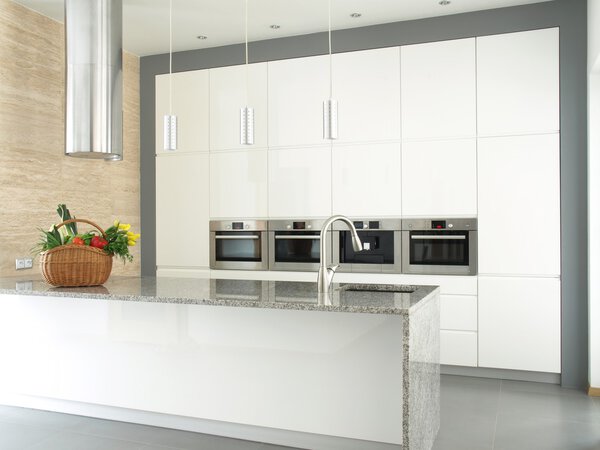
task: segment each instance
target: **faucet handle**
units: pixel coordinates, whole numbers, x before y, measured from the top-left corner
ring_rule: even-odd
[[[328,271],[331,271],[333,273],[337,272],[336,271],[339,267],[339,265],[328,266]]]

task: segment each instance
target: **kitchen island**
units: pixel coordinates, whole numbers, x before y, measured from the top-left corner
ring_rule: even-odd
[[[85,288],[52,288],[38,280],[0,278],[0,353],[5,367],[0,375],[0,403],[38,408],[183,429],[306,448],[389,448],[430,449],[439,428],[439,288],[432,286],[336,285],[328,295],[318,295],[315,283],[242,280],[113,277],[104,286]]]

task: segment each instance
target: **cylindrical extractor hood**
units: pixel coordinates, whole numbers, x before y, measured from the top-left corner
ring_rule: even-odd
[[[123,78],[122,73],[122,0],[65,0],[66,48],[66,93],[65,154],[69,156],[114,160],[121,160],[123,152],[122,107]]]

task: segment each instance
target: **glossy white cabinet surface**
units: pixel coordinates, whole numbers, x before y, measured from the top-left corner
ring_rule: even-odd
[[[329,98],[329,61],[328,56],[317,56],[268,62],[268,147],[316,145],[327,142],[323,137],[323,101]]]
[[[440,364],[474,367],[478,366],[477,355],[477,332],[472,332],[445,330],[441,330],[440,335]]]
[[[402,146],[402,212],[404,216],[442,217],[463,216],[475,216],[477,212],[477,146],[476,139],[462,139],[458,140],[434,141],[404,142]]]
[[[269,176],[268,180],[269,198],[269,217],[287,218],[322,217],[331,215],[331,149],[329,145],[324,147],[295,148],[275,150],[269,150]]]
[[[478,130],[479,136],[486,136],[551,132],[560,130],[559,69],[559,28],[551,28],[539,30],[496,35],[477,38],[477,80]]]
[[[157,266],[202,267],[208,267],[209,263],[209,202],[209,157],[208,153],[191,154],[162,156],[156,157],[156,256]]]
[[[244,149],[261,147],[267,148],[267,63],[258,63],[256,64],[242,65],[210,69],[210,151],[229,149]],[[246,106],[254,108],[254,143],[251,147],[240,143],[240,109]]]
[[[421,139],[476,136],[476,61],[475,38],[401,46],[402,122],[402,139]]]
[[[161,413],[175,424],[194,418],[311,433],[401,444],[403,404],[402,399],[402,318],[398,316],[279,310],[140,302],[107,301],[8,295],[3,297],[0,307],[0,353],[3,357],[3,369],[0,373],[0,392],[78,402],[80,414],[85,415],[95,405]],[[105,414],[115,414],[114,409],[106,409]],[[221,429],[217,421],[212,426]]]
[[[338,124],[339,138],[334,142],[355,142],[399,140],[401,136],[400,117],[400,55],[398,47],[333,54],[333,98],[338,101]]]
[[[169,114],[169,75],[157,75],[155,88],[156,96],[155,112],[156,116],[156,153],[195,152],[209,151],[209,77],[207,69],[187,72],[176,73],[172,74],[172,113],[177,116],[178,125],[177,134],[177,150],[173,152],[164,150],[164,144],[163,140],[164,132],[163,118],[165,114]]]
[[[478,327],[477,296],[457,295],[441,295],[440,302],[440,311],[441,329],[463,331],[477,331]]]
[[[543,275],[556,276],[560,274],[560,175],[559,134],[493,138],[480,139],[478,153],[479,176],[478,187],[478,265],[480,274],[498,274]]]
[[[268,214],[267,185],[268,168],[267,150],[245,151],[210,153],[210,218],[266,218]]]
[[[387,144],[372,144],[333,146],[333,171],[332,176],[333,194],[333,213],[363,217],[392,216],[397,217],[401,215],[401,160],[400,143],[391,143]]]
[[[556,278],[536,278],[487,277],[479,276],[479,365],[484,367],[559,373],[561,360],[561,331],[560,280]]]

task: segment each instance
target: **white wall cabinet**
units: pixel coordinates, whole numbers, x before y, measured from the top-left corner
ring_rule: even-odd
[[[339,138],[334,143],[350,143],[393,140],[399,140],[401,136],[400,117],[400,53],[398,47],[343,53],[333,55],[333,98],[338,101],[338,124]]]
[[[268,62],[268,147],[297,146],[318,145],[327,142],[323,137],[323,101],[329,98],[329,62],[328,55]]]
[[[560,314],[560,280],[556,278],[520,278],[479,276],[479,365],[484,367],[556,373],[560,373],[561,351]]]
[[[411,45],[401,47],[402,125],[402,136],[404,140],[458,137],[474,137],[476,133],[476,63],[475,38]]]
[[[407,216],[441,217],[464,216],[477,216],[477,152],[475,139],[458,139],[460,140],[404,142],[402,146],[402,215]]]
[[[478,231],[479,274],[486,274],[559,276],[560,272],[560,177],[559,134],[493,138],[480,139],[478,153],[478,200],[479,206]]]
[[[172,113],[177,116],[178,125],[177,136],[177,153],[190,152],[204,152],[209,150],[209,76],[207,70],[193,71],[172,74]],[[170,75],[157,75],[155,81],[156,105],[155,109],[156,137],[156,154],[173,152],[164,150],[164,133],[163,116],[169,114],[169,100],[170,96],[169,79]]]
[[[209,178],[209,153],[188,154],[161,156],[156,158],[156,222],[157,266],[168,266],[201,268],[209,266],[209,206],[208,202]]]
[[[558,131],[560,127],[559,84],[559,28],[546,29],[489,36],[477,38],[477,82],[478,128],[479,136],[492,136],[551,132]]]
[[[269,174],[268,178],[269,200],[269,216],[275,218],[299,218],[322,217],[331,215],[331,150],[329,146],[323,147],[297,148],[269,150]]]
[[[222,150],[258,148],[267,148],[267,63],[259,63],[246,66],[242,65],[210,69],[210,151]],[[240,143],[240,109],[246,106],[254,108],[254,143],[251,147]]]
[[[332,185],[333,193],[333,213],[360,217],[397,216],[401,215],[401,155],[399,143],[387,143],[383,144],[334,146],[333,151]]]
[[[250,218],[264,218],[268,217],[267,186],[268,168],[267,149],[263,150],[247,150],[243,151],[210,153],[210,218],[231,218],[235,219]]]

